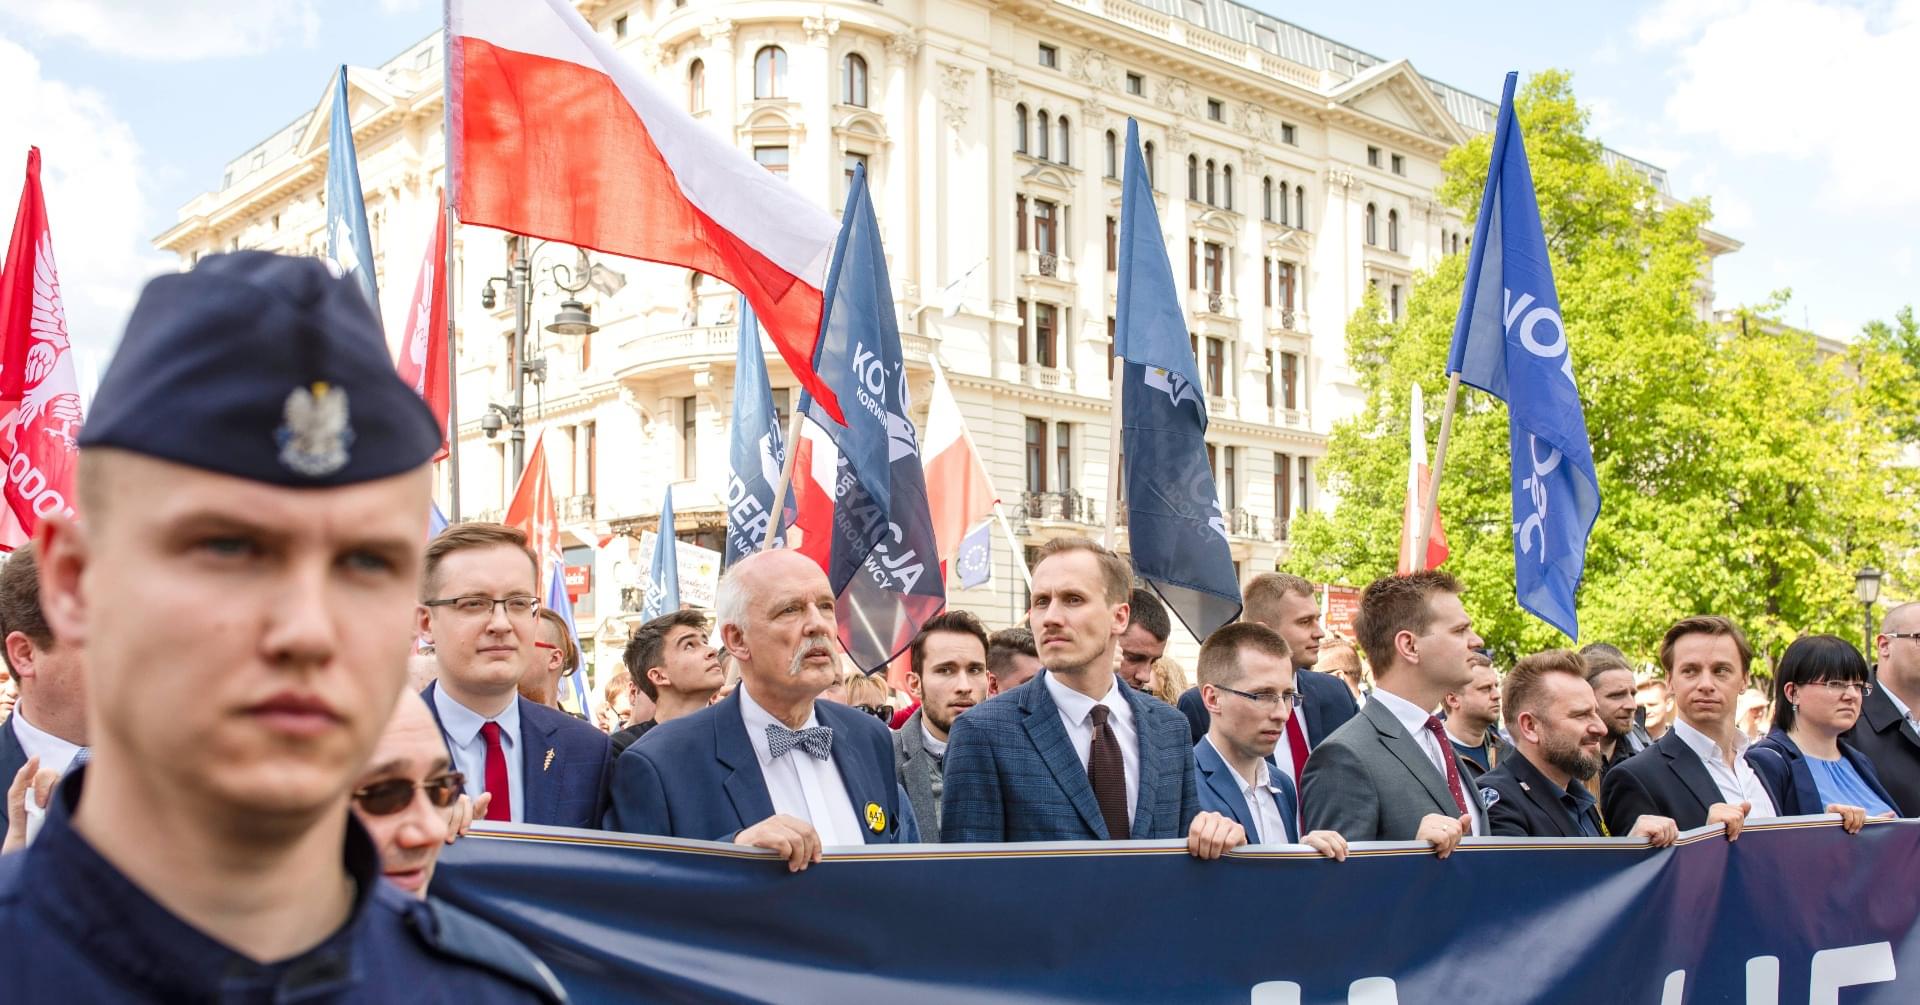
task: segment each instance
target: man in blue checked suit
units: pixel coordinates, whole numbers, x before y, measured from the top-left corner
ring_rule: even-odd
[[[892,739],[885,725],[864,712],[817,698],[839,677],[833,590],[820,567],[792,550],[774,550],[751,555],[728,568],[719,585],[717,614],[724,645],[741,670],[740,687],[724,702],[658,725],[616,758],[607,830],[726,842],[776,851],[795,872],[818,861],[823,847],[919,841],[910,803],[896,779]]]
[[[981,704],[957,719],[949,736],[942,807],[942,840],[949,842],[1000,842],[1186,838],[1191,854],[1213,859],[1246,840],[1246,829],[1218,813],[1201,811],[1186,720],[1176,710],[1121,684],[1112,669],[1115,641],[1129,624],[1130,569],[1124,559],[1082,537],[1049,540],[1034,566],[1030,621],[1044,671],[1029,683]]]
[[[1300,839],[1297,819],[1298,799],[1292,780],[1270,759],[1300,698],[1288,643],[1277,633],[1257,622],[1243,622],[1224,626],[1208,638],[1200,650],[1197,672],[1201,697],[1210,716],[1209,733],[1194,746],[1201,806],[1229,817],[1246,829],[1250,844],[1305,844],[1338,861],[1344,861],[1347,851],[1345,839],[1335,831],[1314,831]]]

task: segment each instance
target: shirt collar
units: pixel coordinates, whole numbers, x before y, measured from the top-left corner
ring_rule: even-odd
[[[1716,741],[1682,719],[1676,718],[1672,727],[1686,745],[1704,761],[1711,762],[1718,759],[1725,766],[1724,752]],[[1749,744],[1747,737],[1736,729],[1734,736],[1733,747],[1734,759],[1736,763],[1743,757]]]
[[[1426,731],[1426,722],[1432,715],[1431,711],[1423,710],[1405,698],[1384,689],[1376,688],[1373,694],[1373,700],[1379,701],[1416,739]]]
[[[80,746],[38,728],[28,718],[26,706],[24,701],[16,706],[10,718],[23,750],[29,757],[38,756],[41,760],[41,768],[63,773],[67,765],[76,754]]]
[[[785,730],[787,726],[758,704],[742,681],[736,692],[740,695],[740,706],[743,723],[757,756],[763,767],[771,764],[772,758],[766,727],[774,724]],[[811,728],[819,725],[817,711],[810,707],[808,717],[801,729]]]
[[[936,757],[943,757],[949,742],[935,738],[926,723],[923,710],[918,726],[921,732],[922,746],[927,752]]]
[[[519,735],[519,695],[514,698],[501,713],[489,719],[466,707],[451,697],[444,688],[434,687],[434,700],[443,728],[455,747],[464,747],[473,742],[485,722],[491,721],[498,724],[509,746],[516,742]]]
[[[1043,671],[1042,675],[1046,686],[1055,703],[1070,721],[1079,724],[1087,723],[1095,705],[1105,705],[1111,710],[1113,716],[1130,723],[1132,719],[1132,711],[1121,689],[1126,686],[1119,681],[1117,675],[1109,677],[1110,686],[1105,696],[1097,701],[1059,681],[1051,671]]]
[[[1876,680],[1878,690],[1885,695],[1902,718],[1913,719],[1909,706],[1882,681]]]
[[[1570,779],[1567,786],[1561,793],[1561,798],[1563,803],[1569,800],[1573,802],[1573,808],[1577,814],[1584,814],[1594,808],[1598,804],[1595,798],[1579,779]]]
[[[1278,793],[1278,789],[1273,783],[1268,761],[1264,757],[1256,762],[1256,777],[1250,782],[1239,774],[1213,741],[1210,733],[1204,739],[1220,758],[1222,763],[1235,779],[1239,790],[1244,794],[1249,793],[1256,789],[1264,790],[1271,793]]]

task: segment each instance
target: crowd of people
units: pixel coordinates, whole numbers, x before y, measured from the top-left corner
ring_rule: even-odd
[[[1466,837],[1632,838],[1670,846],[1682,830],[1797,814],[1834,813],[1851,833],[1875,817],[1920,815],[1920,603],[1886,613],[1874,665],[1832,635],[1798,638],[1772,669],[1771,729],[1754,739],[1741,722],[1755,656],[1737,625],[1722,616],[1683,617],[1664,634],[1650,677],[1613,645],[1534,652],[1501,671],[1472,625],[1455,578],[1437,570],[1382,577],[1362,590],[1352,640],[1327,638],[1312,582],[1269,572],[1245,585],[1243,617],[1203,639],[1191,678],[1166,655],[1172,619],[1121,556],[1085,538],[1057,537],[1038,549],[1025,623],[994,630],[957,609],[929,620],[906,651],[905,694],[847,667],[837,645],[836,596],[822,568],[792,550],[759,552],[724,570],[715,612],[673,611],[636,629],[591,721],[558,706],[581,656],[564,623],[539,604],[537,562],[522,531],[495,523],[457,523],[421,546],[438,427],[396,377],[358,292],[311,260],[238,253],[154,282],[143,297],[83,435],[78,497],[86,520],[52,519],[0,569],[0,646],[17,699],[0,728],[0,775],[11,782],[0,855],[0,966],[33,1001],[45,995],[174,999],[351,991],[379,975],[434,974],[475,1002],[563,998],[542,963],[495,929],[427,896],[439,852],[481,820],[729,842],[770,851],[798,872],[835,847],[922,842],[1180,840],[1201,860],[1250,844],[1298,844],[1343,861],[1352,841],[1417,841],[1446,859]]]

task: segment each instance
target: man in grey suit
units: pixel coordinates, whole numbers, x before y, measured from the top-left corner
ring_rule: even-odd
[[[950,731],[957,717],[989,697],[991,680],[987,665],[988,635],[976,616],[964,611],[948,610],[927,622],[909,647],[910,670],[906,676],[907,690],[921,705],[892,735],[896,772],[906,791],[921,832],[937,839],[939,834],[944,762]]]
[[[1424,571],[1378,579],[1362,592],[1355,632],[1375,671],[1374,699],[1314,749],[1304,771],[1303,801],[1307,830],[1334,830],[1352,841],[1427,841],[1445,858],[1465,835],[1487,835],[1484,809],[1438,719],[1431,713],[1446,692],[1464,687],[1473,679],[1469,653],[1482,645],[1459,598],[1460,584],[1445,572]]]
[[[1246,841],[1245,828],[1220,814],[1200,811],[1191,742],[1185,718],[1172,708],[1121,683],[1112,668],[1116,638],[1128,627],[1131,570],[1123,558],[1083,537],[1050,539],[1040,550],[1033,572],[1030,620],[1045,671],[1027,684],[981,705],[954,721],[945,762],[941,831],[946,842],[991,842],[1186,838],[1190,854],[1209,860]]]

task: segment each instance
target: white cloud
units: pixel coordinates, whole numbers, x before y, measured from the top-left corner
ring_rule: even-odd
[[[68,39],[100,51],[150,60],[181,61],[262,53],[290,44],[311,45],[320,26],[316,0],[250,0],[246,3],[215,0],[0,0],[0,8],[49,36]]]
[[[1708,196],[1713,214],[1712,228],[1722,233],[1733,233],[1745,231],[1754,225],[1756,218],[1752,203],[1736,188],[1720,178],[1716,166],[1709,164],[1691,173],[1676,184],[1676,190],[1689,198],[1700,196]]]
[[[176,267],[172,259],[152,251],[145,233],[146,206],[141,184],[145,171],[132,129],[117,117],[99,94],[44,77],[38,58],[14,42],[0,36],[0,92],[9,98],[0,104],[0,219],[10,220],[18,204],[28,145],[38,145],[42,151],[42,182],[71,337],[84,356],[92,352],[95,360],[116,344],[138,290],[148,276]]]
[[[390,15],[394,14],[409,13],[427,8],[435,0],[379,0],[379,5],[383,13]]]
[[[1676,130],[1712,138],[1731,154],[1755,159],[1741,170],[1766,171],[1765,158],[1813,158],[1826,167],[1814,202],[1827,208],[1877,211],[1920,206],[1920,133],[1887,110],[1902,107],[1920,88],[1920,0],[1895,0],[1872,9],[1813,0],[1674,0],[1642,20],[1636,34],[1647,45],[1675,44],[1675,85],[1665,109]]]

